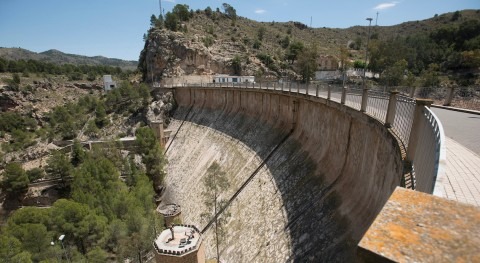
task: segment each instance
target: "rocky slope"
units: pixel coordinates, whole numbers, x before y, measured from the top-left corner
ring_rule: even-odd
[[[100,98],[105,95],[103,88],[103,84],[99,82],[83,82],[67,81],[64,76],[49,76],[48,78],[28,77],[21,77],[21,84],[16,88],[10,88],[4,80],[10,77],[9,73],[0,74],[0,112],[15,112],[23,116],[33,119],[38,126],[38,129],[47,127],[48,115],[55,107],[64,105],[68,103],[75,103],[81,98],[87,95],[92,95],[95,97]],[[171,93],[158,93],[153,96],[147,109],[143,112],[135,114],[118,114],[112,113],[107,116],[109,124],[98,130],[95,137],[91,137],[83,132],[86,127],[82,128],[77,137],[81,141],[85,141],[93,139],[108,139],[115,138],[119,136],[134,136],[135,129],[143,123],[149,123],[155,120],[162,120],[166,123],[169,124],[170,112],[175,106],[174,100]],[[43,162],[39,160],[48,155],[50,150],[59,148],[51,143],[51,140],[36,138],[35,144],[24,150],[9,152],[3,151],[4,156],[0,160],[0,171],[3,166],[2,164],[15,160],[23,163],[32,162],[41,164]],[[0,153],[2,153],[2,144],[7,144],[12,137],[8,132],[0,131]],[[87,116],[87,118],[92,119],[94,115]],[[33,166],[27,164],[28,168],[33,168]]]
[[[156,82],[171,78],[187,78],[192,75],[209,76],[215,74],[234,74],[233,60],[237,55],[241,60],[241,75],[254,75],[259,79],[276,79],[282,77],[296,78],[298,71],[294,64],[286,59],[289,51],[289,44],[296,42],[302,42],[306,45],[315,44],[319,55],[331,55],[339,58],[340,47],[347,47],[356,41],[365,42],[367,37],[368,26],[354,26],[346,29],[332,28],[310,28],[302,23],[294,22],[259,22],[241,17],[233,20],[221,13],[206,14],[202,9],[192,13],[190,20],[181,23],[180,29],[176,32],[156,27],[150,29],[146,40],[145,47],[140,54],[139,67],[144,74],[144,79],[149,82]],[[397,36],[404,37],[415,34],[428,34],[442,27],[457,25],[469,19],[480,19],[480,10],[465,10],[460,12],[460,19],[452,20],[454,13],[443,14],[421,21],[412,21],[393,26],[376,26],[372,28],[372,38],[387,39]],[[359,48],[349,47],[350,60],[363,59],[364,53],[364,45]],[[269,56],[271,59],[259,60],[262,56]]]

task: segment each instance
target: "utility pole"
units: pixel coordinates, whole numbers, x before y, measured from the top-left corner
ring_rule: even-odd
[[[379,13],[377,10],[376,17],[376,21],[375,26],[378,26],[378,17]]]
[[[369,21],[368,32],[368,34],[367,41],[365,49],[365,58],[363,80],[363,87],[365,90],[366,86],[366,74],[367,64],[368,52],[368,48],[370,36],[370,29],[372,18],[367,18],[365,19]]]
[[[161,1],[163,0],[159,0],[159,5],[160,11],[159,16],[162,16],[162,8]]]

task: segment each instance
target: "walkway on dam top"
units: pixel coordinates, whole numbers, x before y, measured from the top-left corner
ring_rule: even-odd
[[[440,120],[443,126],[446,138],[446,168],[444,180],[437,180],[436,187],[440,186],[441,191],[436,195],[449,199],[477,206],[480,206],[480,132],[480,112],[476,114],[467,113],[438,108],[431,108]]]

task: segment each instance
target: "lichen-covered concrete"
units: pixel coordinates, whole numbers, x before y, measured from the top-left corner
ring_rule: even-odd
[[[175,135],[168,151],[167,200],[181,205],[185,223],[198,225],[201,230],[206,223],[199,215],[205,211],[202,196],[202,179],[211,163],[216,160],[227,173],[232,186],[220,196],[225,199],[229,199],[265,159],[266,164],[225,211],[230,214],[225,239],[220,246],[222,262],[234,262],[345,261],[352,260],[354,248],[399,182],[402,175],[401,154],[397,142],[380,123],[363,114],[333,102],[328,102],[323,99],[270,91],[202,88],[180,88],[175,90],[175,97],[179,106],[170,127]],[[213,230],[209,229],[205,236],[207,258],[215,256]],[[287,135],[287,140],[266,160],[272,151]]]
[[[397,188],[359,244],[359,250],[360,262],[480,262],[480,209],[476,207],[462,204],[427,194],[401,188]]]

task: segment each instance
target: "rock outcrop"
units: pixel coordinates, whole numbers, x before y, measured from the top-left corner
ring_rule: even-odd
[[[176,105],[173,96],[173,92],[166,92],[168,93],[163,93],[155,95],[155,99],[148,107],[146,115],[147,122],[150,123],[153,121],[162,121],[166,124],[170,123],[171,114]]]
[[[7,111],[18,106],[18,102],[17,104],[9,95],[2,92],[2,94],[0,94],[0,111]]]
[[[232,64],[232,60],[235,56],[248,57],[248,63],[243,63],[241,69],[242,75],[254,75],[259,71],[263,72],[264,76],[272,76],[276,75],[260,62],[260,60],[253,55],[249,54],[244,45],[235,42],[224,40],[213,40],[213,45],[207,48],[203,42],[203,36],[196,34],[190,35],[180,32],[174,32],[163,29],[155,29],[150,31],[145,47],[140,56],[140,68],[143,68],[145,80],[149,82],[158,82],[166,79],[192,75],[199,76],[210,76],[216,74],[235,74]]]

